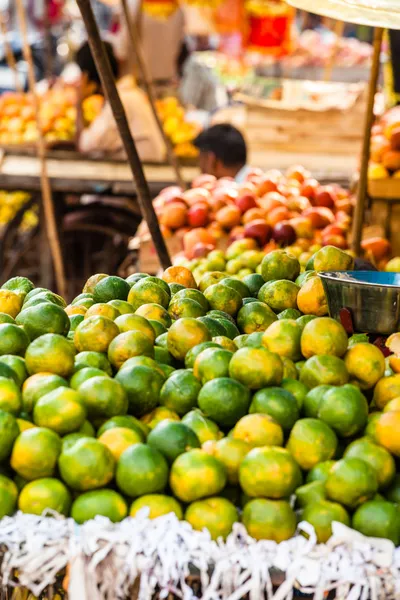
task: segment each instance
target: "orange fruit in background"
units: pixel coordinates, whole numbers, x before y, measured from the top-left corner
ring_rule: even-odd
[[[280,222],[284,220],[288,220],[291,218],[291,214],[289,210],[285,207],[284,206],[282,207],[278,207],[274,209],[268,213],[268,223],[272,226],[273,226]]]
[[[177,283],[187,288],[197,288],[196,282],[190,270],[185,267],[181,266],[172,266],[165,270],[163,274],[162,278],[167,284],[173,283]],[[201,230],[206,233],[206,237],[209,239],[209,235],[205,230]],[[188,233],[198,232],[200,230],[194,230]],[[207,241],[203,239],[204,240],[196,240],[207,243]]]
[[[242,217],[242,222],[244,225],[251,222],[251,221],[261,219],[265,219],[266,215],[266,211],[262,208],[252,208],[245,212]]]
[[[361,242],[361,246],[365,253],[371,255],[376,260],[380,260],[391,253],[391,246],[389,241],[383,238],[377,237],[366,239]]]
[[[164,205],[162,212],[159,219],[160,223],[171,229],[177,229],[184,226],[186,224],[187,216],[187,207],[183,202],[177,201]]]
[[[240,224],[242,214],[240,210],[237,206],[233,205],[229,205],[219,209],[215,216],[216,221],[223,227],[227,229],[230,229]]]
[[[385,412],[377,419],[375,433],[377,443],[387,449],[392,454],[396,456],[400,456],[400,439],[399,435],[400,425],[400,411],[392,411],[390,412]]]
[[[319,316],[323,316],[328,314],[328,308],[327,301],[321,279],[317,276],[309,279],[300,289],[297,296],[297,304],[300,311],[305,314],[309,314]]]

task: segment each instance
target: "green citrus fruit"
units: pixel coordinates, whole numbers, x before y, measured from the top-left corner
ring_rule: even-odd
[[[16,355],[24,355],[29,343],[29,339],[24,329],[13,324],[5,323],[0,325],[0,355],[5,355],[9,354]],[[65,316],[68,321],[68,317],[65,314]]]
[[[326,543],[332,534],[332,522],[340,522],[350,527],[350,518],[346,510],[338,503],[325,500],[321,500],[317,502],[308,504],[304,509],[302,516],[302,520],[309,522],[314,528],[319,543]]]
[[[343,326],[337,321],[328,317],[319,317],[310,321],[305,327],[301,335],[301,351],[305,359],[315,355],[329,355],[336,356],[340,358],[346,353],[348,342],[347,334]]]
[[[317,481],[309,482],[297,488],[295,492],[296,499],[296,503],[299,508],[303,508],[308,505],[325,499],[325,482],[318,480]]]
[[[113,339],[108,348],[108,358],[115,369],[119,369],[128,359],[137,356],[145,356],[154,357],[154,350],[153,343],[149,337],[140,331],[129,331],[120,334]]]
[[[302,382],[311,389],[320,385],[333,385],[338,386],[346,384],[349,379],[349,375],[343,360],[335,356],[327,355],[321,355],[319,356],[313,356],[307,360],[301,370],[300,377],[300,381]]]
[[[121,384],[127,394],[129,406],[129,411],[135,416],[139,417],[153,410],[159,403],[160,394],[164,381],[163,376],[155,369],[145,366],[139,366],[132,367],[125,367],[118,372],[115,379]]]
[[[170,479],[170,486],[174,495],[180,500],[187,503],[209,496],[218,494],[225,486],[227,481],[227,476],[225,468],[222,463],[214,457],[199,449],[194,449],[180,455],[174,462],[171,468]]]
[[[175,513],[178,519],[183,519],[183,513],[181,505],[176,499],[166,495],[160,494],[147,494],[136,499],[133,502],[130,509],[130,516],[135,517],[137,513],[145,508],[149,510],[149,518],[154,519],[170,513]]]
[[[54,473],[59,455],[61,451],[61,439],[55,432],[45,428],[37,428],[28,429],[20,434],[15,441],[12,452],[10,462],[12,467],[17,474],[29,481],[36,479],[47,477],[51,477]]]
[[[323,397],[319,405],[318,414],[318,418],[325,422],[332,427],[339,436],[344,437],[350,437],[363,430],[367,424],[368,414],[368,404],[365,397],[357,387],[347,383],[346,385],[329,390]]]
[[[37,373],[46,372],[53,373],[62,377],[69,377],[72,373],[74,366],[74,352],[69,341],[57,334],[45,334],[32,342],[28,347],[25,355],[26,367],[30,375]]]
[[[147,444],[161,452],[170,464],[181,454],[193,448],[200,448],[200,443],[196,435],[193,430],[183,423],[166,420],[157,424],[150,433],[147,439]]]
[[[362,390],[373,388],[385,374],[385,362],[383,354],[375,345],[367,343],[357,343],[348,350],[344,358],[345,364],[351,379],[356,381]]]
[[[400,542],[400,519],[397,506],[388,501],[372,500],[365,503],[357,509],[353,516],[352,523],[352,527],[367,537],[384,538],[391,540],[397,548]]]
[[[70,382],[70,387],[75,390],[78,390],[81,385],[88,380],[94,377],[103,376],[109,376],[105,372],[97,368],[91,367],[85,367],[75,372],[75,374],[71,377]]]
[[[130,313],[132,314],[125,314],[118,316],[115,320],[115,324],[118,326],[120,333],[124,333],[128,331],[139,331],[147,335],[150,339],[153,345],[154,344],[156,336],[153,328],[147,319],[139,315]]]
[[[16,323],[22,326],[28,336],[31,340],[35,339],[44,334],[49,333],[60,334],[66,336],[70,327],[70,322],[68,316],[63,308],[54,304],[49,302],[45,302],[32,307],[23,309],[16,318]]]
[[[233,430],[233,438],[244,441],[252,448],[266,446],[283,446],[283,431],[281,426],[271,417],[265,414],[251,414],[243,417],[237,422]]]
[[[271,324],[265,332],[262,339],[263,345],[269,350],[276,353],[283,358],[288,358],[295,362],[301,358],[300,341],[302,335],[301,328],[295,320],[291,319],[281,319]]]
[[[374,443],[370,438],[365,437],[354,441],[346,448],[344,455],[345,458],[350,457],[360,458],[369,464],[375,471],[377,477],[379,489],[384,489],[388,487],[394,479],[396,472],[396,467],[394,459],[388,451]]]
[[[34,284],[28,278],[21,276],[17,276],[10,279],[4,283],[0,288],[16,292],[23,296],[25,296],[34,289]]]
[[[81,369],[88,367],[99,369],[109,376],[113,375],[112,374],[112,368],[110,363],[107,357],[104,353],[92,351],[83,351],[78,353],[75,357],[74,366],[74,373]]]
[[[128,507],[126,502],[122,496],[115,491],[110,489],[102,489],[86,492],[77,497],[73,503],[71,509],[71,516],[77,523],[81,524],[88,520],[93,519],[98,515],[106,517],[115,523],[123,520],[128,515]]]
[[[210,418],[222,427],[230,427],[237,423],[237,421],[247,413],[250,402],[250,394],[248,389],[239,382],[227,377],[220,377],[207,382],[200,391],[198,398],[198,405],[205,415]]]
[[[94,316],[84,320],[75,330],[74,338],[74,342],[78,352],[87,351],[92,351],[100,353],[106,353],[111,342],[119,333],[118,326],[112,320],[102,316]]]
[[[205,324],[196,319],[190,318],[183,318],[175,322],[170,328],[168,332],[167,343],[168,351],[178,360],[184,360],[188,352],[194,347],[203,342],[211,341],[211,336],[207,327]]]
[[[315,481],[321,481],[324,483],[326,482],[331,469],[334,465],[336,461],[332,460],[327,460],[317,464],[308,472],[306,480],[308,484]]]
[[[168,465],[166,460],[162,454],[156,449],[144,444],[135,444],[124,451],[119,460],[117,465],[116,476],[116,482],[118,487],[122,493],[132,498],[153,493],[161,492],[165,489],[168,479]]]
[[[303,408],[304,401],[309,391],[307,387],[301,382],[291,378],[284,378],[281,383],[281,387],[286,390],[293,394],[296,399],[299,410]]]
[[[228,483],[232,485],[237,485],[239,481],[239,468],[243,458],[247,455],[251,448],[251,446],[241,439],[229,438],[224,438],[215,442],[206,442],[211,445],[210,453],[218,459],[225,467],[228,479]],[[208,450],[205,445],[204,449]]]
[[[24,513],[34,514],[40,516],[45,511],[49,509],[68,517],[71,505],[71,497],[70,493],[64,484],[59,480],[51,478],[43,478],[37,479],[26,484],[19,495],[18,504],[18,508]]]
[[[280,312],[289,308],[297,308],[297,296],[299,289],[296,284],[289,280],[280,280],[278,281],[268,281],[260,290],[258,296],[258,300],[265,303],[275,312]]]
[[[25,360],[21,357],[13,355],[4,355],[0,357],[0,362],[6,365],[11,368],[14,372],[17,378],[17,382],[19,389],[21,387],[28,376],[27,370],[26,369]]]
[[[253,302],[245,304],[239,311],[237,318],[238,327],[242,333],[250,334],[254,332],[265,331],[277,318],[274,312],[267,304],[255,300]]]
[[[93,290],[93,298],[96,303],[106,303],[114,299],[127,300],[130,289],[129,284],[122,278],[114,276],[108,276],[100,279],[94,287]]]
[[[110,429],[117,428],[127,428],[132,430],[137,433],[141,436],[141,441],[144,441],[149,432],[149,428],[139,420],[134,417],[130,415],[124,415],[120,416],[116,416],[106,421],[98,430],[97,435],[99,437],[106,431]]]
[[[126,414],[128,409],[128,401],[126,393],[122,385],[117,381],[106,376],[99,376],[88,379],[79,388],[79,393],[82,404],[85,408],[89,417],[100,418],[109,418]]]
[[[170,301],[170,295],[158,284],[145,278],[140,280],[132,286],[129,292],[128,301],[133,307],[135,311],[141,306],[147,304],[157,304],[167,309]]]
[[[290,434],[287,444],[287,448],[291,453],[296,461],[302,469],[309,470],[319,463],[333,458],[337,448],[337,438],[333,430],[325,423],[317,419],[307,418],[305,419],[300,419],[294,426]]]
[[[174,372],[167,380],[162,387],[160,395],[160,404],[178,413],[178,415],[184,415],[197,405],[197,398],[201,388],[201,385],[190,369],[182,369]]]
[[[0,462],[9,457],[12,451],[13,445],[19,434],[19,428],[18,424],[16,420],[10,413],[0,410]]]
[[[251,389],[259,389],[268,386],[281,384],[283,376],[283,365],[280,357],[276,354],[269,351],[265,348],[256,348],[242,347],[233,356],[230,362],[229,369],[230,377],[237,380]]]
[[[31,413],[37,401],[49,392],[60,387],[68,387],[68,382],[63,378],[55,374],[43,372],[38,373],[30,376],[24,383],[22,387],[22,404],[23,410],[27,413]]]
[[[229,500],[219,497],[213,497],[196,501],[190,504],[186,510],[185,515],[185,520],[192,526],[194,530],[202,531],[203,529],[207,529],[212,539],[217,540],[219,537],[225,539],[231,531],[234,523],[238,521],[238,512],[234,505]]]
[[[82,492],[106,486],[113,479],[115,465],[113,457],[110,451],[104,444],[93,438],[86,437],[79,440],[69,449],[64,449],[59,457],[58,464],[61,477],[64,482],[72,489]]]
[[[320,385],[310,390],[306,395],[304,399],[303,410],[305,416],[312,418],[317,418],[318,416],[319,407],[325,394],[334,387],[330,385]]]
[[[216,423],[210,419],[209,419],[198,409],[192,410],[183,417],[182,422],[191,428],[197,436],[201,444],[211,440],[218,440],[223,436]]]
[[[271,540],[277,543],[287,540],[294,536],[296,529],[296,517],[294,512],[290,506],[289,502],[282,500],[274,500],[260,498],[248,501],[243,509],[242,521],[249,535],[257,540]]]
[[[10,479],[4,475],[0,474],[0,519],[6,516],[11,516],[14,514],[17,503],[18,493],[18,489],[15,483]]]
[[[257,391],[254,395],[249,410],[250,413],[258,413],[270,415],[284,430],[290,430],[299,418],[299,411],[297,401],[293,394],[279,387],[268,387]]]
[[[208,348],[218,348],[221,346],[217,343],[212,341],[208,341],[199,344],[190,349],[187,353],[185,357],[185,365],[186,369],[193,369],[195,361],[198,355],[204,350]]]
[[[340,460],[331,468],[326,483],[326,493],[328,498],[345,506],[353,509],[372,498],[377,491],[378,487],[378,483],[375,471],[368,463],[358,458],[348,457]]]
[[[300,272],[300,265],[298,260],[293,256],[283,250],[276,250],[267,254],[263,259],[261,265],[261,272],[263,279],[267,282],[273,280],[285,279],[294,281]]]
[[[173,301],[171,303],[181,299],[188,298],[195,301],[206,311],[209,309],[209,304],[203,293],[196,289],[187,288],[183,288],[176,293],[173,297]]]
[[[135,444],[143,442],[143,437],[142,433],[129,428],[115,427],[104,431],[97,439],[106,446],[111,452],[116,463],[117,463],[123,452],[129,447]]]
[[[33,415],[34,423],[39,427],[45,427],[54,431],[62,436],[77,431],[82,425],[86,418],[86,411],[82,403],[80,394],[74,390],[62,387],[60,387],[49,392],[38,400],[34,406]]]
[[[237,290],[225,285],[220,282],[210,286],[203,292],[210,306],[214,310],[221,310],[233,316],[237,314],[242,304],[242,298]]]
[[[269,447],[255,448],[249,452],[240,465],[239,474],[239,480],[242,490],[251,497],[265,497],[273,499],[278,499],[289,497],[302,482],[302,477],[300,469],[298,465],[289,452],[282,447]]]
[[[194,376],[201,381],[203,385],[208,381],[216,378],[229,376],[229,364],[232,357],[233,353],[222,348],[208,348],[199,354],[196,359],[194,364],[193,371]]]
[[[353,268],[354,262],[354,258],[342,250],[333,246],[325,246],[316,252],[313,258],[313,267],[315,271],[341,271],[350,270]]]
[[[4,411],[17,416],[21,410],[22,406],[22,402],[20,390],[15,382],[11,380],[4,377],[0,377],[0,410]]]

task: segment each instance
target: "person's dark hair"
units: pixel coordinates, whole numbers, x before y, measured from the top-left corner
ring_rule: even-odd
[[[76,58],[75,60],[81,71],[86,74],[90,82],[96,83],[99,87],[101,83],[100,79],[90,47],[88,42],[84,42],[78,50],[76,54]],[[114,53],[112,44],[108,42],[104,42],[105,49],[109,60],[114,77],[116,78],[118,74],[118,63]]]
[[[378,269],[369,261],[365,259],[359,258],[355,258],[354,263],[354,270],[357,271],[378,271]]]
[[[191,55],[191,52],[189,48],[188,44],[186,40],[184,40],[181,45],[180,51],[177,58],[177,69],[179,77],[183,77],[183,71],[185,64],[187,60]]]
[[[202,152],[211,152],[225,165],[229,167],[242,166],[246,164],[247,158],[247,152],[246,143],[243,136],[240,131],[230,124],[217,124],[201,132],[194,141],[194,145]]]

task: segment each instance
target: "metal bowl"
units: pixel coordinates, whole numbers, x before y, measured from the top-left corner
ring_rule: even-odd
[[[322,280],[328,302],[330,317],[340,320],[340,311],[346,307],[351,313],[354,331],[386,335],[400,330],[400,274],[394,273],[367,271],[344,271],[340,272],[322,272],[318,273]]]

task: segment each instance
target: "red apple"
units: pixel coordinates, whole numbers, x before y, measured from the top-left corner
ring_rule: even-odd
[[[303,216],[309,218],[312,224],[315,229],[322,229],[335,221],[335,217],[333,213],[329,208],[323,207],[314,207],[307,209],[303,212]]]
[[[199,227],[204,227],[208,222],[208,218],[209,210],[207,206],[203,203],[199,203],[193,204],[187,213],[187,219],[189,226],[194,228]]]
[[[306,179],[303,183],[300,189],[302,196],[306,196],[313,204],[314,199],[319,188],[319,183],[316,179],[312,178],[308,179]]]
[[[329,245],[334,246],[341,249],[347,249],[348,245],[346,239],[341,235],[336,235],[332,234],[332,235],[323,236],[322,241],[323,246],[327,246]]]
[[[238,196],[235,201],[236,205],[240,210],[242,214],[246,212],[252,208],[256,208],[257,206],[256,198],[254,195],[250,194],[246,194],[244,195]]]
[[[275,178],[267,176],[264,176],[259,182],[257,186],[257,194],[259,197],[263,196],[268,193],[277,191],[278,184],[278,180]]]
[[[305,196],[289,196],[287,200],[287,205],[289,209],[289,210],[301,212],[311,207],[311,204],[309,199]]]
[[[194,179],[192,183],[192,188],[198,188],[213,189],[217,181],[216,177],[212,175],[208,174],[201,174]]]
[[[236,240],[242,239],[246,238],[244,228],[243,226],[235,226],[231,231],[229,237],[229,241],[230,243]]]
[[[272,232],[272,227],[263,220],[258,219],[246,224],[244,228],[245,237],[254,238],[258,243],[261,246],[265,245],[271,238]]]
[[[190,206],[200,201],[204,201],[209,202],[211,196],[210,192],[206,189],[198,187],[191,189],[186,191],[182,194],[183,198],[187,203]]]
[[[205,244],[200,242],[194,246],[192,250],[192,257],[195,258],[202,258],[208,255],[208,254],[216,247],[210,244]]]
[[[333,235],[339,235],[344,236],[346,233],[346,228],[342,225],[336,222],[336,223],[329,225],[322,230],[321,232],[323,237]]]
[[[333,209],[337,200],[337,196],[333,186],[322,186],[318,191],[315,196],[314,205],[317,206],[330,208]]]
[[[287,222],[280,222],[275,225],[273,229],[272,235],[272,239],[273,239],[282,246],[286,246],[290,245],[294,243],[296,239],[296,233],[294,228]]]
[[[310,177],[310,173],[302,166],[301,165],[297,165],[291,167],[287,169],[286,174],[286,178],[290,180],[291,179],[296,180],[301,183],[303,183],[306,179]]]

